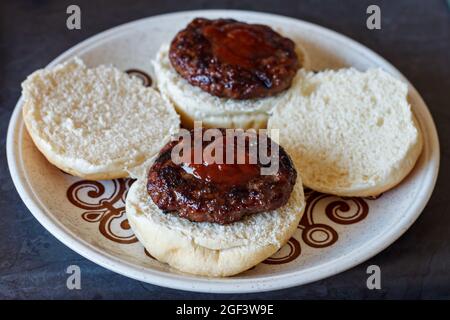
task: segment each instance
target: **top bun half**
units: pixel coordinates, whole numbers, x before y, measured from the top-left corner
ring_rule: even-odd
[[[89,68],[79,59],[75,59],[48,69],[39,70],[30,75],[22,85],[24,102],[23,117],[29,133],[38,148],[52,164],[69,173],[82,178],[100,180],[127,177],[128,172],[159,152],[160,148],[170,140],[171,135],[179,130],[180,120],[172,105],[161,97],[158,92],[151,88],[143,86],[137,78],[133,78],[113,67],[107,66]]]
[[[305,186],[321,192],[344,196],[366,196],[377,195],[397,185],[413,168],[422,150],[422,137],[407,99],[408,85],[379,69],[372,69],[365,72],[360,72],[354,69],[343,69],[335,71],[329,70],[317,73],[300,70],[289,92],[290,96],[287,103],[275,109],[268,123],[268,129],[279,129],[280,143],[291,156],[303,180]]]

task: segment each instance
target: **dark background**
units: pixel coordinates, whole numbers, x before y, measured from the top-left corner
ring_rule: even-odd
[[[349,1],[255,1],[235,0],[213,1],[209,0],[159,1],[0,1],[0,256],[0,299],[50,298],[55,299],[172,299],[187,298],[210,299],[266,298],[283,299],[371,299],[375,298],[398,299],[435,298],[450,299],[450,173],[449,169],[450,125],[450,17],[448,4],[445,0]],[[382,55],[401,71],[416,87],[426,102],[437,125],[441,146],[441,166],[436,188],[430,201],[416,223],[394,244],[372,259],[344,273],[307,285],[273,292],[238,295],[200,294],[167,289],[136,281],[114,273],[92,263],[66,247],[45,230],[35,219],[23,204],[12,183],[6,163],[6,131],[11,114],[20,94],[20,83],[34,70],[43,67],[58,55],[79,42],[99,32],[132,20],[168,12],[207,8],[242,9],[275,13],[305,20],[333,29],[358,41]],[[82,14],[82,30],[68,31],[66,27],[66,9],[69,4],[79,4]],[[366,288],[366,267],[371,264],[380,265],[382,273],[382,289],[371,291]],[[72,264],[80,265],[82,272],[82,289],[70,291],[66,287],[66,267]],[[378,4],[381,8],[382,29],[371,31],[366,28],[366,7],[371,4]]]

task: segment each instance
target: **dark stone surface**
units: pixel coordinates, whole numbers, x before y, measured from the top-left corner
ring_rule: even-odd
[[[300,299],[310,298],[344,299],[403,298],[450,298],[450,167],[450,107],[449,103],[450,77],[450,24],[449,9],[445,0],[351,1],[265,1],[227,0],[214,2],[206,0],[174,1],[70,1],[35,1],[1,1],[0,8],[0,141],[1,145],[0,154],[0,298],[125,299],[168,299],[189,298],[202,299],[223,298],[228,299],[251,298]],[[44,66],[60,53],[90,36],[117,25],[140,18],[168,12],[204,8],[242,9],[271,12],[307,20],[338,31],[373,49],[395,65],[416,87],[428,105],[437,124],[441,145],[441,170],[433,196],[418,221],[394,244],[372,259],[339,275],[304,286],[266,293],[237,295],[201,294],[167,289],[135,281],[109,271],[83,258],[63,245],[44,229],[27,210],[13,186],[6,163],[6,132],[11,113],[20,94],[20,84],[29,73]],[[80,5],[82,12],[82,31],[68,31],[65,25],[67,5],[75,3]],[[382,30],[370,31],[365,27],[366,9],[369,4],[379,4],[382,12]],[[366,267],[371,264],[378,264],[382,271],[382,290],[369,291],[366,287]],[[66,288],[66,267],[72,264],[78,264],[82,270],[82,289],[70,291]]]

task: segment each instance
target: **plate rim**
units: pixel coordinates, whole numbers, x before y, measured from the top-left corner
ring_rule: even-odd
[[[23,135],[24,125],[21,115],[23,100],[22,95],[15,106],[10,120],[7,133],[7,161],[14,185],[22,200],[41,225],[61,242],[82,256],[112,271],[137,280],[174,289],[211,293],[245,293],[271,291],[305,284],[335,275],[358,265],[376,255],[397,240],[417,219],[428,202],[434,189],[439,169],[440,151],[436,127],[427,106],[415,88],[394,66],[375,52],[345,35],[313,23],[298,19],[264,12],[240,10],[198,10],[180,11],[147,17],[129,22],[103,31],[88,38],[65,51],[47,65],[52,66],[74,55],[88,49],[93,45],[143,24],[152,19],[190,15],[205,15],[209,14],[224,15],[244,15],[262,17],[307,26],[327,35],[334,39],[344,43],[350,50],[355,50],[405,81],[424,107],[419,122],[426,123],[431,128],[423,135],[428,137],[430,151],[426,160],[425,188],[426,192],[419,197],[404,211],[409,213],[400,218],[396,227],[380,234],[378,237],[371,238],[367,246],[353,250],[334,260],[314,266],[306,270],[298,270],[279,275],[264,275],[245,279],[197,277],[190,275],[170,273],[138,266],[101,250],[88,243],[68,229],[56,219],[47,213],[47,209],[35,195],[22,168],[21,151],[16,148]]]

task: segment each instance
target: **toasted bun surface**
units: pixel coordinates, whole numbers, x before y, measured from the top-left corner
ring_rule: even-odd
[[[161,93],[163,95],[174,104],[181,117],[183,125],[191,129],[195,120],[202,121],[204,127],[237,128],[253,128],[257,129],[266,127],[270,110],[284,101],[287,90],[275,96],[258,99],[239,100],[222,98],[217,97],[203,91],[199,88],[191,85],[174,70],[170,63],[168,56],[169,45],[165,44],[160,49],[154,62],[157,86]],[[304,61],[302,54],[300,61]]]
[[[269,129],[279,129],[280,143],[290,155],[303,179],[304,185],[318,191],[345,196],[362,196],[377,195],[395,186],[411,171],[422,149],[422,138],[407,100],[407,85],[381,70],[375,69],[364,72],[360,72],[354,69],[344,69],[337,71],[325,71],[316,74],[302,70],[297,74],[290,92],[289,102],[274,110],[268,124]]]
[[[251,215],[240,221],[225,225],[204,222],[200,223],[187,220],[171,213],[163,213],[152,201],[147,192],[145,179],[138,179],[129,190],[126,202],[126,213],[131,226],[137,237],[149,252],[156,258],[183,272],[212,277],[229,276],[242,272],[252,267],[269,257],[285,244],[295,231],[304,210],[305,204],[301,181],[299,177],[289,200],[286,205],[274,211]]]
[[[30,75],[22,85],[24,98],[23,117],[29,133],[38,148],[52,164],[71,174],[88,179],[110,179],[129,176],[127,170],[130,170],[158,152],[162,146],[170,140],[170,136],[179,129],[180,120],[173,107],[154,90],[143,86],[138,79],[132,78],[113,67],[101,66],[89,70],[80,59],[75,59],[50,69],[39,70]]]

